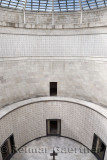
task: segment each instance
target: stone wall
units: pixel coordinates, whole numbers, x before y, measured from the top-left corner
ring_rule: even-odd
[[[50,91],[49,84],[51,82],[58,82],[58,95],[56,96],[67,97],[71,97],[88,101],[99,104],[103,106],[107,107],[107,59],[95,58],[75,58],[67,57],[69,58],[63,57],[53,57],[55,58],[47,57],[46,58],[40,57],[29,57],[27,58],[5,58],[0,60],[0,107],[2,107],[6,105],[11,104],[18,101],[34,97],[42,97],[49,96],[49,89]]]
[[[64,136],[72,138],[82,143],[90,149],[92,149],[93,136],[95,132],[105,143],[107,146],[107,119],[97,112],[87,107],[81,105],[68,102],[58,101],[53,101],[41,102],[28,105],[25,106],[12,111],[1,119],[0,120],[0,145],[13,133],[15,138],[15,142],[16,146],[20,147],[29,141],[33,139],[37,138],[41,136],[46,136],[46,119],[61,119],[61,135]],[[107,154],[106,152],[105,159],[106,160],[107,158]]]
[[[70,12],[54,13],[54,24],[56,25],[60,25],[58,24],[64,25],[61,27],[68,27],[65,25],[69,25],[71,24],[70,28],[80,27],[80,28],[84,26],[84,25],[88,27],[99,26],[106,26],[107,24],[107,12],[106,7],[105,9],[101,9],[88,11],[83,11],[83,26],[80,25],[80,20],[81,15],[79,11],[77,12]],[[24,23],[24,18],[23,11],[19,10],[15,10],[3,8],[0,8],[0,25],[4,26],[19,27],[26,27],[28,26],[22,24]],[[28,24],[29,28],[36,28],[38,24],[41,25],[41,28],[45,27],[43,25],[43,24],[47,24],[47,25],[51,24],[52,26],[52,13],[50,12],[34,12],[26,11],[26,24]],[[76,24],[77,26],[74,25]],[[20,25],[21,23],[22,25]],[[31,24],[33,25],[30,25]]]
[[[106,27],[97,28],[77,29],[52,29],[54,30],[48,29],[23,29],[17,28],[1,27],[0,30],[0,57],[8,57],[37,56],[89,56],[93,57],[94,56],[107,57],[107,29]]]

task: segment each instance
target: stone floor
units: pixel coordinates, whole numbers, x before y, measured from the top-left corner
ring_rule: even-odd
[[[53,147],[58,156],[56,156],[55,160],[96,160],[96,159],[92,153],[86,148],[82,145],[78,143],[73,140],[67,139],[69,138],[57,137],[45,137],[47,138],[43,138],[36,140],[35,140],[29,143],[18,151],[18,153],[17,153],[13,156],[11,160],[52,160],[52,158],[49,154],[53,152]]]

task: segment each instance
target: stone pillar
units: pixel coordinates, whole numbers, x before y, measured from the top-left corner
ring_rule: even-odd
[[[52,26],[54,26],[54,0],[52,0]]]
[[[96,153],[99,153],[100,146],[101,146],[99,137],[97,140],[96,149]]]
[[[0,151],[0,160],[2,160],[2,155]]]
[[[38,10],[37,13],[37,19],[36,23],[38,26],[39,22],[38,15]]]

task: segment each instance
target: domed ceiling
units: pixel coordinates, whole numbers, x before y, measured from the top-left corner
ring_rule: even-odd
[[[52,4],[54,3],[54,11],[57,12],[67,12],[76,11],[80,10],[81,7],[79,6],[82,6],[82,9],[85,10],[91,10],[101,8],[103,8],[107,6],[107,0],[54,0],[54,2],[52,2],[52,0],[0,0],[0,6],[3,7],[18,9],[23,9],[25,6],[25,2],[26,4],[26,10],[36,11],[40,12],[39,11],[43,12],[46,11],[52,11],[52,6],[53,6]]]

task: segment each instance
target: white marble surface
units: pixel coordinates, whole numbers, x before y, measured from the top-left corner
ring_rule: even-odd
[[[38,98],[34,98],[18,102],[11,105],[9,105],[5,107],[0,110],[0,118],[4,117],[5,115],[11,112],[16,109],[24,106],[29,104],[41,102],[48,101],[62,101],[72,103],[79,104],[83,106],[91,109],[99,113],[106,118],[107,118],[107,108],[104,107],[96,104],[92,103],[82,100],[72,98],[60,97],[40,97]]]
[[[52,153],[53,149],[58,153],[58,156],[56,156],[56,160],[96,160],[95,156],[86,148],[84,146],[77,142],[73,140],[67,139],[69,138],[57,137],[46,137],[44,138],[40,138],[42,139],[35,140],[29,143],[22,148],[13,156],[11,160],[52,160],[52,156],[51,158],[50,153]],[[32,151],[33,149],[33,153]],[[84,151],[85,149],[85,153]]]

